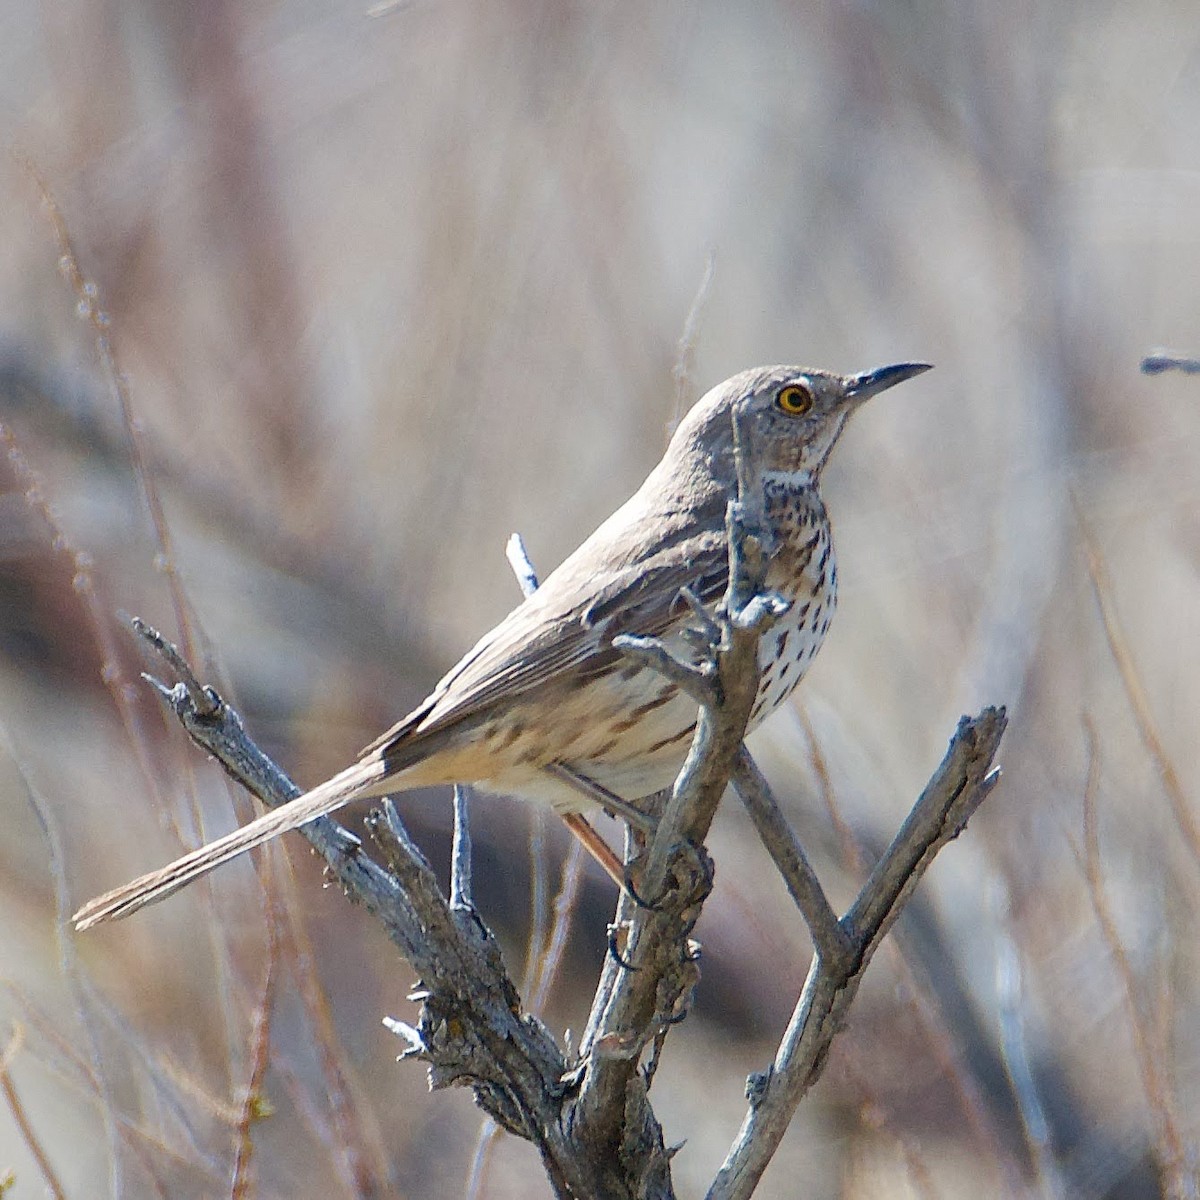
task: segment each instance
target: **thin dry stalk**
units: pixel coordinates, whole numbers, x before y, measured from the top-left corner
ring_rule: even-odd
[[[130,467],[145,503],[157,549],[153,563],[167,580],[169,597],[189,661],[198,661],[200,646],[196,634],[194,614],[185,597],[171,534],[153,473],[149,468],[142,423],[137,419],[126,375],[121,369],[112,340],[109,317],[102,307],[98,285],[84,274],[70,228],[46,180],[30,157],[18,152],[17,160],[33,181],[50,224],[59,252],[59,267],[75,295],[77,313],[87,321],[92,332],[97,356],[118,404],[121,420],[127,436]],[[154,798],[156,811],[168,815],[182,841],[173,806],[167,803],[150,763],[143,732],[133,705],[134,689],[124,677],[106,611],[97,598],[90,557],[74,551],[76,590],[83,596],[92,627],[103,655],[102,675],[116,703],[149,796]],[[226,1029],[233,1027],[229,983],[231,971],[225,944],[216,934],[216,923],[210,920],[209,927],[217,970],[216,990],[223,998]],[[187,755],[180,756],[194,829],[203,830],[193,759]],[[52,519],[56,545],[70,546]]]
[[[268,878],[266,893],[267,948],[266,963],[260,997],[254,1008],[250,1039],[250,1069],[235,1127],[235,1156],[230,1192],[231,1200],[245,1200],[252,1195],[253,1183],[251,1172],[254,1148],[252,1126],[265,1112],[263,1084],[270,1057],[271,1021],[280,956],[279,910]]]
[[[539,1017],[542,1013],[565,951],[567,937],[583,877],[583,845],[574,837],[561,873],[559,890],[553,905],[553,923],[546,930],[546,871],[544,825],[544,815],[540,812],[533,817],[535,835],[531,840],[533,922],[522,992],[528,999],[529,1011]],[[506,556],[526,599],[538,589],[538,575],[519,533],[512,533],[506,545]]]
[[[178,1137],[169,1139],[122,1114],[110,1103],[105,1110],[115,1124],[124,1145],[134,1156],[158,1194],[167,1199],[165,1184],[156,1174],[155,1162],[162,1157],[177,1167],[199,1172],[212,1190],[218,1189],[227,1173],[223,1165],[199,1153],[193,1141],[189,1143],[190,1155],[180,1148]],[[10,983],[6,987],[19,1003],[30,1027],[53,1048],[57,1057],[29,1051],[49,1074],[94,1101],[104,1093],[93,1069],[54,1023],[36,1008],[31,999]],[[143,1061],[148,1077],[160,1069],[163,1076],[173,1082],[178,1078],[199,1099],[208,1111],[230,1126],[237,1115],[216,1101],[178,1067]],[[91,1002],[103,1011],[102,997],[91,996]],[[128,1030],[123,1030],[127,1043],[137,1049]]]
[[[531,993],[538,968],[550,935],[550,904],[548,882],[548,852],[546,834],[546,814],[542,806],[526,806],[530,828],[529,849],[530,873],[530,930],[521,982],[521,994],[526,996]]]
[[[194,1075],[168,1055],[158,1052],[150,1062],[143,1061],[147,1076],[154,1080],[156,1090],[160,1095],[167,1091],[163,1084],[169,1084],[180,1096],[187,1097],[206,1115],[230,1128],[236,1128],[240,1118],[240,1107],[231,1101],[216,1095]],[[132,1031],[113,1020],[113,1024],[122,1032],[128,1045],[134,1045]],[[211,1162],[212,1169],[217,1169],[219,1164],[215,1158]],[[116,1014],[109,1012],[109,1017],[113,1018]]]
[[[69,929],[70,891],[59,829],[51,810],[35,783],[30,771],[19,755],[6,728],[0,725],[0,742],[20,775],[30,807],[40,827],[46,847],[49,870],[54,886],[54,929],[60,970],[70,992],[91,1060],[89,1074],[97,1083],[96,1094],[100,1102],[109,1155],[109,1183],[114,1195],[119,1195],[123,1181],[118,1124],[114,1116],[115,1109],[104,1070],[103,1054],[89,1003],[89,989]]]
[[[959,1109],[977,1145],[984,1148],[998,1172],[1014,1186],[1021,1174],[1005,1151],[992,1114],[978,1081],[964,1062],[960,1046],[944,1017],[936,998],[913,968],[906,953],[903,936],[898,936],[891,944],[890,957],[898,973],[907,1009],[915,1018],[940,1074],[952,1087]]]
[[[0,1087],[22,1141],[37,1165],[49,1193],[56,1200],[66,1200],[66,1193],[24,1109],[11,1074],[11,1066],[22,1049],[24,1040],[23,1028],[14,1022],[13,1030],[8,1044],[0,1055]]]
[[[121,370],[112,341],[109,318],[102,306],[98,286],[83,273],[68,224],[49,186],[29,156],[18,155],[18,159],[34,183],[51,226],[59,252],[59,267],[75,294],[78,315],[87,321],[93,333],[97,355],[119,405],[121,417],[129,439],[130,466],[146,505],[157,547],[155,566],[166,578],[175,616],[187,657],[193,662],[201,661],[191,611],[183,591],[172,538],[154,478],[148,467],[141,422],[136,418],[127,378]]]
[[[1076,853],[1083,871],[1091,905],[1123,989],[1123,997],[1142,1087],[1152,1119],[1152,1135],[1156,1154],[1171,1196],[1191,1194],[1181,1186],[1187,1167],[1186,1147],[1180,1128],[1164,1065],[1157,1052],[1158,1042],[1141,1008],[1136,975],[1109,902],[1100,850],[1095,803],[1100,771],[1098,746],[1094,726],[1085,718],[1088,746],[1086,779],[1083,796],[1083,851]]]
[[[51,553],[63,556],[71,569],[72,591],[79,597],[85,622],[92,632],[101,662],[101,678],[113,700],[147,792],[161,811],[166,811],[167,807],[148,754],[135,699],[137,691],[122,669],[120,652],[110,626],[107,609],[101,601],[97,591],[91,555],[74,544],[60,524],[40,481],[21,449],[13,432],[0,422],[0,443],[27,506],[44,521],[51,534]]]
[[[59,267],[75,295],[77,314],[87,321],[93,335],[96,353],[116,400],[127,440],[130,468],[145,503],[156,547],[154,566],[166,578],[173,611],[189,660],[197,662],[200,650],[193,611],[184,593],[172,538],[146,448],[142,424],[136,417],[127,378],[121,368],[111,336],[110,320],[102,305],[98,285],[84,274],[69,225],[46,180],[28,155],[17,153],[16,159],[32,180],[50,224],[59,252]],[[102,656],[102,676],[115,701],[146,788],[158,812],[167,814],[182,840],[173,805],[167,803],[150,762],[143,731],[133,703],[134,689],[124,677],[106,609],[99,602],[88,556],[72,548],[55,521],[48,505],[43,502],[41,510],[55,534],[54,544],[70,554],[75,567],[74,588],[81,595]],[[226,945],[217,935],[216,922],[210,920],[209,927],[216,965],[216,989],[222,997],[227,1030],[233,1026],[229,983],[231,972]],[[195,830],[203,830],[193,758],[181,755],[181,767]]]
[[[1079,501],[1073,497],[1090,577],[1109,649],[1116,665],[1142,740],[1158,771],[1177,825],[1194,860],[1200,865],[1200,828],[1173,762],[1167,751],[1151,709],[1150,703],[1117,613],[1112,582],[1105,559],[1086,519]]]
[[[700,319],[708,299],[715,274],[715,255],[710,251],[706,258],[700,282],[685,321],[683,330],[677,348],[676,359],[672,369],[676,390],[674,409],[667,431],[668,437],[672,435],[684,415],[693,390],[692,375]]]
[[[914,1139],[897,1130],[888,1111],[878,1100],[866,1073],[856,1067],[852,1073],[864,1098],[859,1110],[860,1120],[867,1129],[882,1136],[891,1146],[903,1162],[912,1190],[926,1200],[936,1200],[939,1194],[927,1162],[916,1146]]]
[[[288,926],[287,952],[292,964],[292,972],[314,1039],[324,1084],[323,1093],[331,1114],[332,1140],[338,1151],[346,1181],[356,1196],[386,1195],[386,1154],[378,1131],[367,1114],[363,1113],[355,1097],[356,1092],[325,991],[320,982],[307,929],[292,905],[292,918]]]
[[[573,839],[562,872],[560,886],[553,905],[554,921],[543,952],[539,959],[533,987],[529,994],[529,1011],[538,1016],[543,1013],[551,988],[563,961],[572,917],[575,911],[584,874],[585,858],[582,843]]]

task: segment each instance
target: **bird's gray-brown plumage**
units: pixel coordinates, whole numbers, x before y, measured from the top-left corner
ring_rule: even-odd
[[[711,390],[681,422],[662,459],[637,492],[544,581],[543,585],[480,640],[439,682],[425,701],[364,750],[352,766],[303,795],[163,868],[92,901],[75,915],[78,929],[126,914],[164,897],[240,853],[355,800],[432,784],[463,783],[548,802],[565,815],[585,810],[610,793],[627,817],[636,817],[637,801],[670,785],[684,760],[697,715],[696,703],[647,666],[631,661],[612,645],[622,632],[662,638],[679,653],[690,653],[683,631],[696,620],[680,594],[685,585],[709,608],[726,590],[729,563],[724,514],[737,489],[733,426],[735,409],[744,445],[762,482],[770,541],[767,586],[792,600],[791,609],[761,642],[761,682],[751,723],[759,722],[791,692],[821,645],[836,601],[836,570],[829,521],[818,490],[820,474],[852,411],[865,399],[928,368],[923,364],[903,364],[848,377],[797,367],[767,367],[743,372]]]

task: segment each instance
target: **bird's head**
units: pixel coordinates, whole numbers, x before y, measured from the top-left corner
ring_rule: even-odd
[[[758,472],[776,472],[816,481],[851,414],[868,398],[930,369],[927,363],[903,363],[845,376],[826,371],[794,366],[777,366],[745,370],[712,389],[689,412],[675,433],[671,449],[689,456],[698,454],[705,460],[705,468],[715,476],[733,482],[733,426],[735,417],[747,451]]]

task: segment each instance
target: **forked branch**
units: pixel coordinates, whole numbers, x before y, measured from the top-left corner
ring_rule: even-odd
[[[960,831],[999,777],[991,764],[1006,723],[1002,709],[962,720],[945,759],[847,914],[837,919],[806,856],[741,741],[758,690],[758,637],[787,603],[763,588],[766,542],[751,464],[741,464],[741,496],[729,510],[730,584],[717,617],[701,623],[710,654],[691,682],[700,708],[693,745],[649,843],[631,869],[637,896],[621,893],[609,949],[578,1056],[568,1057],[538,1020],[525,1014],[492,935],[470,906],[463,885],[450,904],[389,802],[367,822],[389,868],[371,861],[354,835],[328,817],[301,829],[348,896],[370,910],[420,976],[418,1024],[389,1023],[407,1042],[405,1054],[428,1062],[432,1086],[470,1085],[480,1105],[506,1129],[535,1143],[559,1197],[673,1200],[670,1157],[648,1097],[656,1063],[671,1027],[686,1015],[699,977],[699,948],[689,937],[712,886],[712,864],[703,845],[718,803],[732,778],[809,928],[816,951],[807,982],[771,1066],[748,1081],[750,1103],[741,1131],[709,1192],[711,1200],[751,1196],[800,1100],[819,1076],[872,955],[940,848]],[[160,636],[136,620],[135,626],[166,659],[180,680],[173,688],[154,681],[193,739],[269,806],[288,802],[300,791],[249,739],[239,718]],[[639,642],[628,651],[672,677],[678,673],[663,647]],[[455,878],[467,879],[468,864],[458,863]]]

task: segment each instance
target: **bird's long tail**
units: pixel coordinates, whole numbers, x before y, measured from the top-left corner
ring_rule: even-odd
[[[164,867],[136,879],[85,904],[72,918],[79,932],[104,921],[122,918],[179,890],[227,861],[284,833],[298,828],[345,805],[358,797],[378,794],[385,770],[380,758],[371,756],[362,760],[308,792],[270,811],[246,825],[183,856]]]

